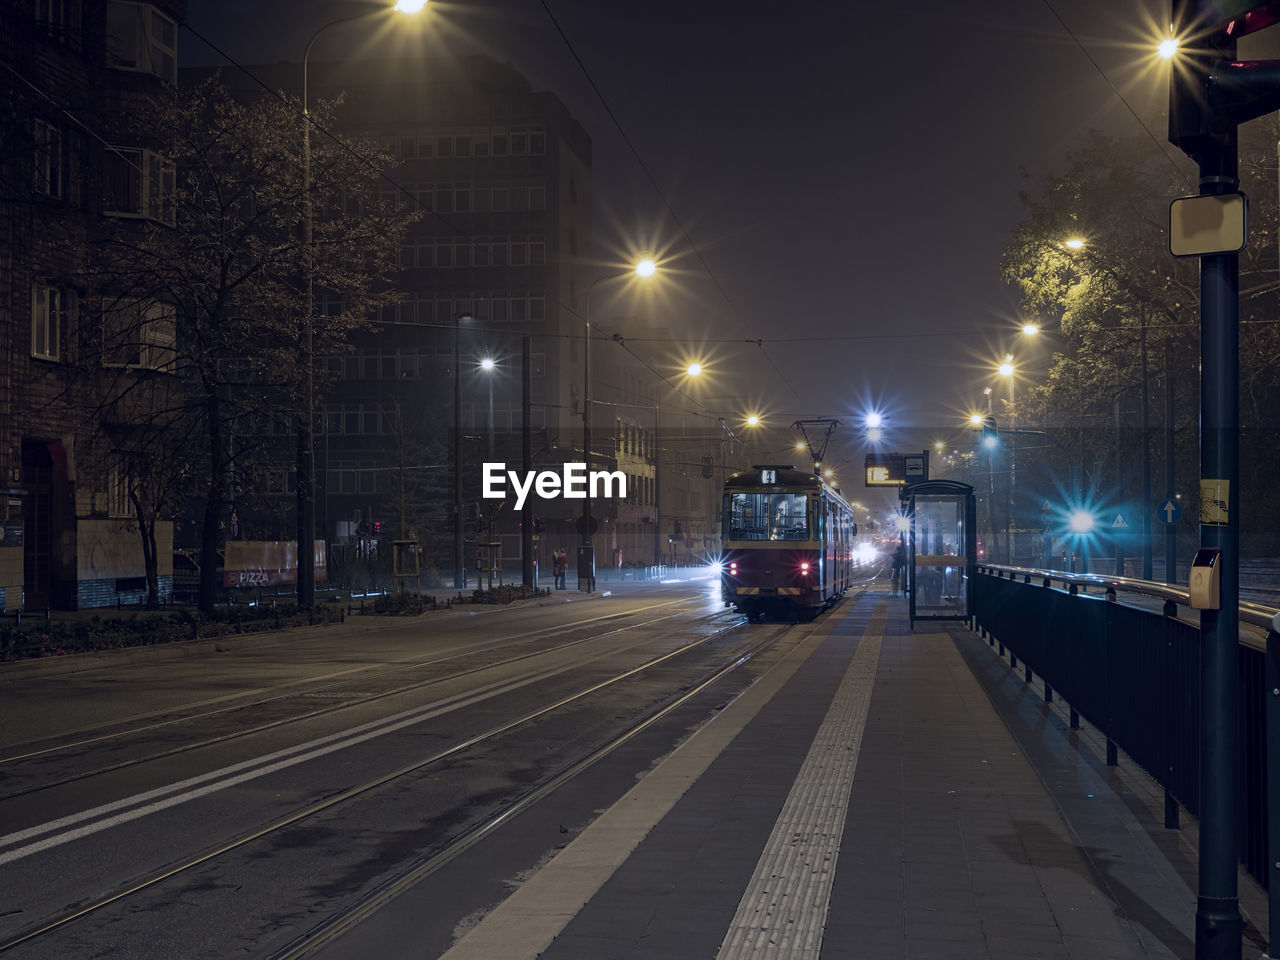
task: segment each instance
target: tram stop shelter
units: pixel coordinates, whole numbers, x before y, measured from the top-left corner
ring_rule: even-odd
[[[909,485],[907,489],[910,538],[908,551],[909,579],[909,615],[912,626],[916,620],[962,620],[973,614],[973,596],[969,586],[969,578],[976,565],[976,502],[973,486],[950,480],[930,480]]]

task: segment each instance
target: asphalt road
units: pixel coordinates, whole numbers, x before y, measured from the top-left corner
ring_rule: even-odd
[[[504,883],[530,872],[786,651],[797,630],[789,624],[746,625],[702,583],[629,586],[609,596],[568,594],[482,612],[442,611],[409,620],[366,621],[298,631],[197,658],[107,665],[90,671],[0,682],[0,949],[16,958],[274,957],[407,875],[442,888],[419,955],[443,953],[459,930],[503,896]],[[466,846],[523,797],[525,824],[482,852]],[[615,747],[581,770],[574,765],[613,743]]]

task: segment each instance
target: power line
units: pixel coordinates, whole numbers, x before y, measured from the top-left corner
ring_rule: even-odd
[[[545,0],[539,0],[541,5],[629,151],[665,209],[672,219],[690,249],[726,304],[743,325],[748,326],[738,313],[735,306],[721,282],[704,257],[642,157],[556,17]],[[795,387],[769,355],[761,348],[761,352],[779,378],[799,401],[804,401]]]
[[[1155,144],[1157,148],[1173,168],[1179,180],[1185,179],[1185,174],[1168,151],[1168,143],[1157,138],[1134,108],[1116,86],[1095,58],[1065,21],[1054,6],[1052,0],[1043,0],[1046,6],[1062,28],[1094,67],[1097,72],[1142,129]]]

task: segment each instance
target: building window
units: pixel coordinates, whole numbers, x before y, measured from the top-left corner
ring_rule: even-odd
[[[112,147],[108,149],[106,157],[106,196],[104,200],[104,214],[111,216],[147,218],[173,226],[175,218],[175,167],[153,152],[144,149]]]
[[[152,74],[170,83],[176,83],[177,41],[177,29],[175,21],[149,4],[130,2],[123,0],[109,0],[107,19],[107,45],[108,65],[118,69]]]
[[[112,469],[108,478],[108,517],[131,517],[135,515],[130,499],[132,484],[131,479],[126,471],[118,467]]]
[[[546,137],[544,129],[539,127],[532,127],[529,133],[529,153],[532,155],[544,155]]]
[[[103,312],[103,365],[113,367],[142,368],[169,372],[175,366],[176,348],[176,310],[171,306],[152,302],[126,304]]]
[[[70,44],[79,50],[79,32],[81,16],[80,0],[35,0],[35,21],[49,35],[62,42]]]
[[[63,197],[64,170],[64,148],[61,130],[42,120],[35,120],[34,125],[34,169],[33,188],[35,192],[58,200]]]
[[[56,287],[48,286],[37,286],[33,289],[32,300],[32,356],[50,360],[59,360],[61,355],[60,345],[65,315],[65,302],[64,291]]]

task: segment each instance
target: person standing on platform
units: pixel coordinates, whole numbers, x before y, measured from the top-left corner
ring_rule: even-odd
[[[907,556],[904,545],[900,540],[895,549],[892,559],[893,570],[892,575],[892,590],[893,596],[898,596],[900,588],[905,593],[906,585],[905,580]]]
[[[566,552],[561,548],[557,548],[553,553],[553,569],[555,589],[566,589],[567,557]]]

